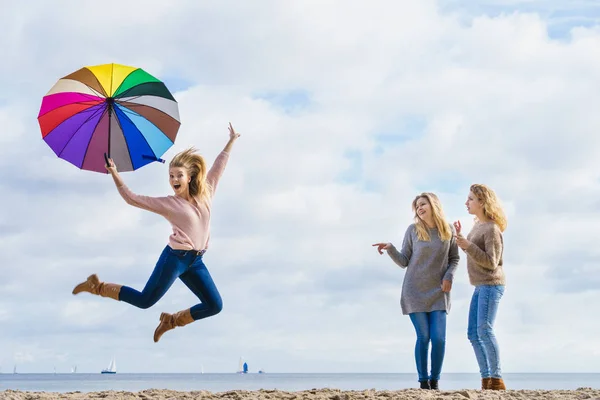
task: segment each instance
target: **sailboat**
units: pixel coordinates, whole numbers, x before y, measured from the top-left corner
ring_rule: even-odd
[[[248,365],[245,361],[244,363],[243,360],[240,356],[238,369],[237,373],[240,374],[247,374],[248,372]]]
[[[101,373],[102,374],[116,374],[117,370],[116,369],[116,363],[114,355],[107,369],[102,370]]]
[[[16,364],[14,365],[13,374],[17,374],[17,368]]]
[[[76,365],[71,368],[71,373],[76,373],[77,371],[77,367]]]

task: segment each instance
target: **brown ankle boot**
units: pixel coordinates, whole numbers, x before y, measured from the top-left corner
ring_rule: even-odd
[[[505,383],[504,383],[502,378],[491,378],[489,389],[494,390],[506,390],[506,388]]]
[[[491,382],[491,378],[487,377],[489,378],[482,378],[482,384],[481,389],[484,390],[490,389]]]
[[[180,311],[174,314],[161,313],[160,318],[160,322],[154,333],[154,342],[158,342],[161,336],[166,332],[173,329],[177,326],[184,326],[194,321],[191,315],[191,308],[186,310]]]
[[[79,284],[73,289],[72,294],[76,295],[77,294],[83,292],[88,292],[92,294],[99,295],[103,297],[108,297],[118,301],[119,299],[119,295],[122,285],[101,282],[96,274],[91,274],[87,279],[87,280]]]

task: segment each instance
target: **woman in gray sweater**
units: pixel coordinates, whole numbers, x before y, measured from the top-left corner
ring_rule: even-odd
[[[416,330],[415,360],[421,389],[435,389],[437,391],[445,352],[446,330],[446,316],[450,309],[450,293],[454,274],[459,262],[459,256],[454,229],[446,220],[438,197],[432,193],[422,193],[415,198],[412,204],[412,209],[415,214],[414,223],[409,226],[405,234],[401,250],[399,252],[392,243],[380,243],[374,244],[381,255],[384,249],[395,263],[406,270],[402,288],[401,307],[404,315],[408,314]],[[428,373],[428,355],[430,341],[432,346],[431,357],[431,374]]]

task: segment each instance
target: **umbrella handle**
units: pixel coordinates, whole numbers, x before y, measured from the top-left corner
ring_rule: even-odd
[[[142,158],[147,159],[149,159],[155,161],[160,162],[164,164],[165,162],[165,160],[158,158],[154,156],[142,155]]]
[[[150,156],[144,155],[142,155],[142,158],[149,159],[160,162],[164,164],[165,162],[165,160],[158,158]],[[106,164],[106,165],[110,165],[109,163],[109,159],[107,153],[104,153],[104,157]]]

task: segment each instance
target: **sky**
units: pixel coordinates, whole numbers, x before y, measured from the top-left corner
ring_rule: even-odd
[[[68,372],[76,364],[79,372],[100,372],[115,356],[118,372],[235,372],[242,356],[252,372],[414,372],[414,329],[399,304],[404,271],[370,245],[383,241],[400,245],[407,226],[412,222],[411,200],[419,193],[430,190],[440,196],[448,221],[461,220],[466,231],[473,225],[464,205],[471,183],[486,183],[498,193],[508,215],[504,261],[507,283],[496,322],[503,372],[600,372],[600,321],[593,316],[600,301],[600,158],[600,7],[592,1],[370,1],[348,0],[167,2],[148,0],[88,2],[0,1],[0,54],[0,196],[0,366],[3,372]],[[125,204],[108,175],[81,170],[56,156],[42,139],[37,119],[42,98],[58,79],[84,66],[113,63],[137,66],[164,81],[177,100],[182,124],[174,144],[163,157],[167,160],[193,144],[211,163],[227,142],[229,121],[240,133],[214,199],[210,248],[203,258],[222,296],[224,305],[221,314],[166,333],[157,344],[151,340],[161,312],[176,312],[196,304],[197,299],[179,280],[155,306],[145,310],[90,294],[71,295],[73,287],[94,272],[103,280],[142,289],[172,231],[164,218]],[[466,334],[469,302],[473,289],[468,280],[465,255],[461,252],[448,319],[444,372],[478,372],[477,364]],[[151,196],[170,195],[167,164],[154,163],[121,176],[134,192]]]

